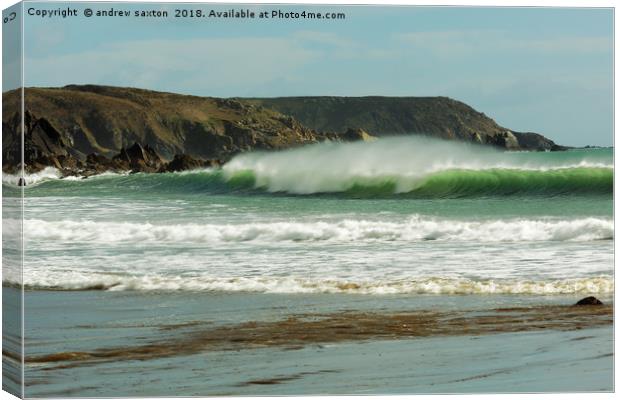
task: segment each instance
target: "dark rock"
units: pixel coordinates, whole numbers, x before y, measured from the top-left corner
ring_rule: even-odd
[[[101,173],[112,170],[119,169],[117,164],[103,155],[98,153],[90,153],[86,158],[86,167],[87,171],[86,175],[91,175]]]
[[[556,143],[540,134],[529,132],[513,132],[518,141],[520,148],[524,150],[543,151],[561,151],[569,149],[568,147],[555,144]]]
[[[604,305],[601,301],[596,298],[592,296],[589,296],[578,301],[575,305],[580,306],[581,306]]]
[[[63,133],[49,121],[45,118],[39,118],[27,110],[24,115],[23,148],[24,168],[27,173],[37,172],[46,167],[51,166],[61,170],[73,170],[81,166],[80,152],[72,148],[73,144],[71,135]],[[18,111],[7,121],[3,122],[3,170],[10,172],[15,172],[15,167],[21,163],[22,152],[21,127],[21,116]]]
[[[157,172],[164,164],[164,162],[157,152],[152,148],[149,145],[143,146],[136,142],[129,148],[121,148],[119,154],[112,158],[115,163],[115,168],[122,169],[126,166],[134,172]]]
[[[90,166],[102,165],[106,165],[111,163],[111,160],[104,156],[104,155],[97,153],[90,153],[86,158],[86,164]]]
[[[198,160],[188,155],[184,154],[177,154],[172,161],[162,167],[159,172],[173,172],[203,168],[211,165],[209,163],[202,160]]]
[[[475,132],[471,134],[471,142],[478,144],[483,144],[482,138],[481,137],[479,133]]]
[[[23,162],[28,174],[49,166],[66,169],[77,168],[74,173],[81,174],[80,165],[95,169],[132,170],[136,172],[157,172],[176,154],[189,154],[199,159],[229,160],[240,152],[258,150],[279,150],[327,140],[341,141],[366,140],[387,135],[419,135],[491,145],[510,150],[560,150],[564,149],[541,135],[529,132],[521,133],[508,130],[486,116],[463,103],[444,97],[298,97],[263,99],[222,99],[172,94],[139,89],[86,85],[73,85],[63,88],[24,88],[27,110],[24,115],[23,146],[21,126],[22,114],[5,112],[2,124],[3,171],[14,173],[19,163]],[[7,110],[21,109],[22,90],[3,92],[3,107]],[[110,157],[117,154],[109,163],[101,159],[86,160],[86,154],[100,152]],[[26,156],[22,161],[22,147]]]
[[[301,97],[253,98],[252,102],[293,117],[305,126],[319,132],[344,132],[350,127],[361,127],[377,137],[399,135],[423,135],[451,140],[457,140],[495,146],[510,150],[561,150],[562,148],[541,135],[524,133],[526,145],[522,146],[517,133],[503,127],[484,114],[459,101],[445,97],[390,97],[376,96],[354,97],[305,96]]]
[[[61,167],[60,169],[68,170],[72,171],[83,168],[84,164],[82,161],[71,155],[67,155],[65,156],[61,155],[57,157],[56,158]]]
[[[349,128],[345,133],[339,136],[342,140],[349,141],[371,141],[376,140],[376,137],[370,134],[364,130],[359,128],[355,129]]]
[[[494,146],[510,150],[519,150],[519,143],[517,138],[512,132],[508,131],[497,133],[493,135],[486,136],[486,143]]]

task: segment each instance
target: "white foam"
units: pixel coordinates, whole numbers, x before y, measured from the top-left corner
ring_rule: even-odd
[[[38,172],[24,175],[24,179],[27,185],[26,187],[30,187],[35,186],[43,182],[56,180],[75,181],[82,181],[86,178],[80,175],[74,176],[63,176],[59,170],[53,167],[47,167]],[[95,179],[104,177],[127,176],[131,171],[114,172],[110,171],[107,171],[102,173],[90,176],[85,179]],[[18,185],[20,177],[20,175],[15,175],[4,173],[2,175],[2,182],[6,184]]]
[[[337,279],[312,279],[296,277],[207,277],[203,276],[187,277],[157,275],[135,276],[118,276],[93,273],[67,272],[43,275],[25,276],[25,284],[31,288],[47,289],[80,290],[96,288],[114,291],[194,291],[251,292],[292,294],[301,293],[341,293],[378,295],[391,294],[457,294],[461,295],[482,294],[520,294],[543,295],[574,294],[613,294],[614,286],[613,277],[603,276],[573,279],[541,281],[527,280],[474,280],[463,278],[441,278],[435,277],[393,280],[369,280],[357,281]]]
[[[199,168],[186,170],[167,172],[168,174],[181,175],[205,174],[210,174],[216,171],[218,169],[211,167],[201,167],[203,168]]]
[[[24,177],[25,180],[28,185],[36,184],[44,181],[60,179],[62,175],[56,168],[52,167],[47,167],[42,170],[36,173],[30,174],[25,174]],[[15,175],[4,173],[2,173],[2,182],[8,184],[14,185],[18,185],[21,175]]]
[[[305,194],[347,191],[356,184],[371,185],[379,183],[393,182],[396,193],[405,193],[417,189],[430,175],[449,170],[483,171],[490,170],[544,171],[565,170],[577,168],[598,168],[613,169],[613,161],[601,162],[600,160],[574,157],[564,160],[546,157],[539,157],[534,153],[518,154],[502,152],[486,147],[451,141],[446,141],[416,136],[383,138],[372,142],[332,143],[328,142],[277,152],[253,152],[240,154],[223,166],[224,177],[231,180],[236,174],[251,171],[255,179],[255,186],[273,192],[284,192],[298,194]]]
[[[611,239],[615,236],[612,219],[588,218],[565,220],[541,219],[529,219],[470,221],[435,219],[414,215],[397,222],[346,219],[337,221],[277,222],[234,224],[194,224],[160,225],[148,223],[81,221],[64,220],[50,221],[31,219],[24,221],[25,239],[46,241],[108,243],[196,243],[257,242],[263,243],[311,241],[351,242],[370,241],[407,241],[411,242],[431,240],[461,242],[586,241]]]

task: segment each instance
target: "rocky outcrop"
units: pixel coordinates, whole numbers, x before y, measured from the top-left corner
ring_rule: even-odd
[[[592,296],[589,296],[578,301],[575,305],[578,306],[586,306],[599,305],[603,305],[603,303],[598,299]]]
[[[321,132],[345,132],[350,126],[359,127],[378,136],[420,134],[452,140],[459,140],[504,148],[510,150],[560,150],[565,149],[541,135],[533,133],[518,133],[502,127],[484,114],[459,101],[445,97],[383,97],[379,96],[357,97],[324,97],[300,97],[262,98],[246,99],[251,103],[264,106],[292,116],[308,127]]]
[[[79,169],[82,164],[73,147],[73,143],[70,136],[64,135],[45,118],[38,118],[28,110],[24,115],[24,125],[23,140],[25,169],[27,173],[39,171],[47,166],[53,166],[60,170],[67,169]],[[13,173],[21,167],[21,117],[19,113],[14,113],[9,120],[3,123],[3,170]]]
[[[157,151],[148,144],[144,146],[137,142],[127,148],[122,147],[118,153],[110,158],[98,152],[91,153],[86,156],[73,148],[73,143],[70,138],[61,134],[57,128],[44,118],[39,118],[27,111],[24,116],[24,157],[26,173],[33,173],[50,166],[58,169],[60,173],[66,176],[71,175],[90,176],[108,171],[119,172],[172,172],[198,168],[207,166],[218,165],[219,160],[208,160],[196,159],[188,155],[176,155],[170,162],[166,162]],[[16,113],[3,124],[3,135],[5,140],[3,148],[3,171],[16,174],[21,167],[21,147],[20,132],[21,116]]]
[[[519,150],[520,148],[518,140],[512,132],[507,131],[496,133],[486,136],[485,140],[486,144],[490,144],[497,147],[504,148],[508,150]]]
[[[322,140],[322,136],[299,123],[294,118],[260,106],[231,99],[222,99],[181,95],[136,89],[88,85],[59,88],[25,88],[25,107],[28,112],[48,122],[72,150],[73,155],[83,162],[88,154],[97,153],[110,158],[137,143],[144,147],[148,146],[169,161],[177,154],[186,154],[196,159],[230,159],[234,154],[254,149],[281,149]],[[3,94],[4,124],[17,126],[12,119],[21,106],[20,91],[12,91]],[[15,139],[20,137],[16,129],[2,130]],[[39,142],[34,142],[33,154],[40,148],[46,148]],[[12,140],[5,140],[4,151]]]
[[[109,159],[103,155],[98,153],[92,153],[87,156],[85,164],[85,170],[93,174],[97,174],[102,173],[108,171],[117,169],[117,164],[114,163]]]
[[[184,154],[176,154],[172,160],[161,168],[159,172],[175,172],[187,170],[193,170],[203,168],[218,166],[220,163],[216,160],[198,160],[188,155]]]
[[[491,119],[460,102],[444,97],[410,98],[376,97],[301,97],[266,99],[225,99],[190,96],[136,89],[89,85],[79,86],[72,85],[62,88],[25,88],[24,159],[26,172],[34,172],[51,165],[66,174],[78,171],[126,170],[148,172],[192,167],[206,160],[220,160],[224,162],[240,152],[256,150],[278,150],[328,140],[337,141],[372,140],[381,136],[399,134],[421,134],[451,140],[460,140],[512,150],[559,150],[564,149],[539,134],[513,132],[498,125]],[[13,172],[21,167],[21,139],[20,90],[3,93],[3,171]]]
[[[112,159],[123,169],[139,172],[157,172],[166,163],[155,150],[148,145],[143,146],[136,142],[130,148],[121,148],[120,153]]]
[[[520,149],[524,150],[539,151],[561,151],[569,149],[569,147],[558,145],[551,140],[539,134],[531,132],[513,132],[518,142]]]
[[[377,139],[375,136],[373,136],[364,130],[362,129],[355,129],[349,128],[344,134],[340,135],[340,138],[345,141],[373,141]]]

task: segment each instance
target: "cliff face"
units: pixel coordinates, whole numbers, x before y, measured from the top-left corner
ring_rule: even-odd
[[[458,140],[488,144],[515,150],[562,150],[563,148],[540,134],[515,132],[500,126],[492,119],[461,102],[445,97],[390,97],[371,96],[367,97],[293,97],[258,99],[247,99],[250,103],[267,107],[292,116],[308,127],[319,131],[342,132],[350,127],[361,128],[376,136],[411,134],[422,134],[452,140]]]
[[[88,85],[72,86],[61,88],[26,88],[25,93],[25,159],[28,172],[50,165],[73,171],[89,168],[100,169],[105,160],[116,160],[116,167],[144,165],[147,171],[163,168],[163,161],[175,158],[190,166],[196,163],[179,156],[184,155],[203,160],[224,161],[240,152],[258,149],[281,149],[326,140],[367,140],[377,136],[397,134],[423,134],[448,139],[488,144],[508,149],[556,150],[561,148],[539,134],[511,132],[465,104],[446,98],[410,98],[366,97],[358,98],[320,97],[260,99],[227,99],[190,96],[136,89]],[[3,170],[8,171],[16,169],[20,159],[19,120],[19,92],[11,91],[3,94]],[[152,158],[161,157],[161,162],[146,162],[126,159],[127,149],[136,145],[145,147]]]
[[[246,104],[233,100],[187,96],[136,89],[90,86],[69,86],[62,88],[29,88],[25,90],[25,108],[35,118],[44,119],[71,142],[74,149],[84,155],[94,152],[111,155],[136,142],[149,145],[166,158],[172,158],[175,153],[186,153],[198,157],[207,158],[220,157],[255,148],[280,148],[314,139],[313,132],[289,117],[264,107]],[[18,93],[14,91],[3,94],[4,110],[13,110],[17,108]],[[5,112],[4,122],[14,117]]]

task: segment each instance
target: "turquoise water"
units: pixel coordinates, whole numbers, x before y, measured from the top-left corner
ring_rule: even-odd
[[[484,148],[418,138],[400,138],[367,143],[323,144],[274,153],[243,153],[219,169],[160,174],[105,174],[85,179],[77,177],[62,178],[53,168],[28,176],[24,194],[24,270],[27,353],[38,355],[141,343],[166,337],[162,326],[178,323],[232,324],[254,320],[272,320],[307,312],[481,309],[548,304],[571,304],[588,294],[613,302],[613,151],[607,148],[551,153],[507,153]],[[401,393],[612,390],[611,329],[606,327],[572,332],[540,332],[321,345],[294,351],[270,349],[209,353],[143,361],[121,361],[54,370],[54,363],[26,365],[27,395],[52,396]],[[20,193],[15,176],[3,175],[5,204]],[[4,282],[10,284],[22,280],[18,263],[4,262]],[[21,223],[5,211],[3,229],[6,244]],[[293,376],[282,385],[260,386],[243,384],[250,380]],[[412,356],[427,358],[419,367],[408,362]],[[454,349],[465,349],[458,362],[454,364]]]
[[[26,177],[24,225],[26,249],[24,283],[31,289],[181,290],[298,293],[350,292],[368,294],[403,293],[472,294],[476,293],[557,294],[577,293],[604,294],[613,291],[613,154],[610,148],[550,153],[507,153],[474,146],[416,138],[400,139],[363,143],[314,145],[282,152],[241,154],[221,169],[159,174],[106,174],[86,179],[71,177],[58,180],[57,171],[51,169]],[[5,189],[11,190],[11,177],[5,177]],[[9,227],[18,221],[4,221]]]

